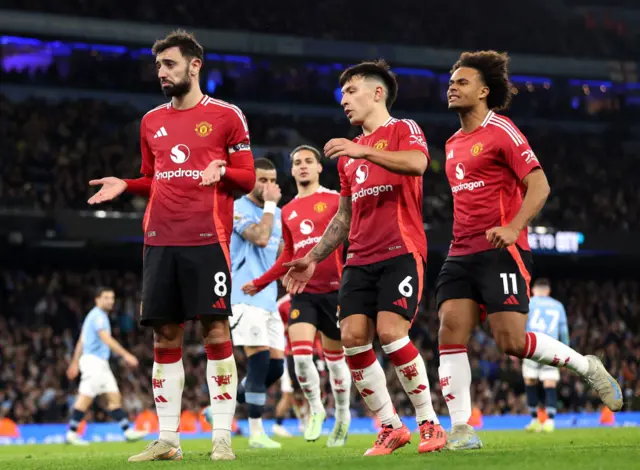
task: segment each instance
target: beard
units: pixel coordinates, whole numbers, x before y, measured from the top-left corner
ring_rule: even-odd
[[[191,83],[188,74],[185,72],[183,79],[176,83],[167,86],[162,88],[163,92],[167,98],[177,97],[180,98],[186,95],[191,89]]]
[[[311,181],[310,180],[306,180],[304,181],[300,181],[298,184],[302,187],[306,187],[310,185]]]

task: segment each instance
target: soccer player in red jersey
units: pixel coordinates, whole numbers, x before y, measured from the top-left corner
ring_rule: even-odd
[[[254,186],[255,174],[246,119],[237,107],[204,95],[199,88],[199,75],[203,60],[203,49],[191,35],[183,31],[175,31],[153,45],[158,76],[163,91],[172,101],[152,110],[143,117],[140,132],[142,159],[141,179],[125,180],[109,177],[91,181],[91,185],[103,186],[89,201],[91,205],[113,199],[125,191],[150,196],[144,217],[143,300],[141,308],[141,325],[154,327],[153,391],[160,427],[159,439],[153,442],[141,453],[132,457],[129,461],[174,460],[182,458],[178,432],[181,412],[181,400],[185,377],[182,360],[183,333],[182,322],[198,318],[202,324],[207,363],[207,377],[213,416],[213,460],[235,459],[230,444],[231,427],[236,405],[237,375],[229,328],[231,282],[229,268],[229,243],[233,220],[233,189],[249,192]]]
[[[340,330],[338,326],[338,294],[343,266],[343,253],[340,246],[331,256],[319,263],[304,292],[292,296],[288,332],[291,342],[296,376],[309,403],[311,414],[304,434],[307,441],[315,441],[320,437],[326,414],[321,398],[320,377],[313,360],[313,344],[317,331],[321,332],[324,352],[330,377],[330,382],[336,405],[336,423],[326,445],[330,447],[340,447],[346,443],[350,422],[349,400],[351,379],[340,340]],[[260,277],[244,285],[242,290],[252,295],[286,274],[288,270],[283,264],[307,254],[319,240],[338,209],[340,194],[326,189],[320,185],[321,155],[317,149],[304,145],[294,149],[291,155],[292,175],[296,182],[298,192],[297,197],[282,208],[282,223],[284,250],[272,267]]]
[[[494,51],[464,52],[452,69],[448,92],[448,106],[460,116],[461,128],[446,143],[446,173],[452,190],[454,206],[453,238],[448,256],[439,274],[436,295],[441,324],[439,329],[440,381],[452,421],[452,429],[447,445],[451,450],[482,448],[482,443],[467,422],[471,415],[470,383],[471,375],[466,346],[479,318],[487,314],[496,346],[507,354],[549,365],[566,367],[581,375],[598,393],[605,404],[614,411],[622,408],[622,394],[618,385],[595,356],[583,356],[555,339],[540,333],[526,333],[531,275],[532,257],[527,236],[527,226],[542,208],[550,191],[545,174],[525,137],[509,118],[495,113],[508,107],[512,94],[507,70],[508,56]]]
[[[369,408],[379,417],[382,428],[374,445],[364,455],[387,455],[410,441],[410,432],[396,413],[386,386],[386,377],[372,346],[373,337],[377,335],[415,409],[421,437],[419,452],[429,452],[442,448],[447,441],[433,408],[424,360],[409,338],[408,332],[422,295],[427,246],[422,217],[423,189],[423,174],[430,163],[424,133],[414,121],[391,118],[389,110],[397,95],[397,81],[385,61],[361,63],[345,70],[340,78],[343,96],[341,103],[351,124],[362,127],[363,134],[352,141],[345,139],[331,139],[323,151],[328,158],[339,158],[338,167],[341,183],[341,194],[338,211],[315,247],[302,258],[287,264],[291,268],[283,280],[289,292],[295,295],[303,291],[320,262],[327,258],[349,237],[350,244],[339,295],[341,338],[355,385]]]

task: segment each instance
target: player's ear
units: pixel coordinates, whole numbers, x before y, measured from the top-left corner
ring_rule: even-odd
[[[202,66],[202,61],[199,59],[195,58],[191,60],[189,67],[190,68],[189,73],[192,77],[196,77],[199,73]]]
[[[479,98],[485,100],[487,99],[490,93],[490,91],[489,87],[485,85],[480,88]]]

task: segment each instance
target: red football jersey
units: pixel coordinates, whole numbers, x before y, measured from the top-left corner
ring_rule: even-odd
[[[507,225],[520,209],[525,188],[521,180],[533,170],[541,167],[527,140],[510,119],[490,111],[481,125],[471,133],[466,134],[459,130],[446,142],[446,174],[452,190],[454,207],[453,240],[450,247],[449,256],[458,256],[485,251],[495,248],[486,240],[486,231],[494,227]],[[523,229],[517,240],[517,245],[524,250],[529,250],[527,229]]]
[[[284,206],[281,213],[284,244],[284,250],[271,269],[255,280],[253,284],[262,289],[275,280],[281,278],[287,273],[288,269],[282,266],[283,263],[305,256],[320,240],[329,223],[338,210],[340,197],[339,193],[320,187],[315,193],[305,197],[297,197]],[[326,293],[339,290],[343,263],[343,250],[341,245],[334,253],[317,265],[313,276],[305,288],[305,293]]]
[[[233,206],[232,187],[224,182],[208,187],[200,187],[202,173],[213,160],[225,160],[230,170],[235,161],[251,154],[247,121],[240,109],[223,101],[214,99],[205,95],[198,105],[188,110],[177,110],[168,103],[151,110],[143,117],[140,132],[142,159],[141,173],[153,177],[150,196],[143,222],[145,244],[159,246],[205,245],[222,242],[229,243],[233,222]]]
[[[427,245],[423,222],[423,176],[409,176],[396,174],[364,159],[354,159],[342,156],[338,164],[341,186],[341,196],[350,197],[352,202],[352,218],[349,239],[350,246],[348,252],[346,265],[364,265],[378,262],[408,253],[418,253],[426,261]],[[421,128],[412,120],[391,119],[371,134],[358,136],[354,141],[362,145],[389,151],[419,150],[429,158],[426,140]]]

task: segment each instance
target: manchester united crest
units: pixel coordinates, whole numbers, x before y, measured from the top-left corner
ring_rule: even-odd
[[[384,150],[388,145],[388,141],[384,139],[382,139],[375,143],[374,148],[378,150]]]
[[[313,205],[313,207],[315,212],[320,213],[324,212],[327,208],[327,204],[324,202],[319,202]]]
[[[209,122],[203,121],[196,125],[195,130],[196,134],[201,137],[206,137],[211,134],[212,130],[212,126]]]
[[[291,311],[290,318],[295,320],[295,319],[299,317],[300,313],[301,312],[297,309],[295,309]]]
[[[477,156],[483,149],[483,147],[482,143],[476,143],[471,149],[471,153],[473,156]]]

